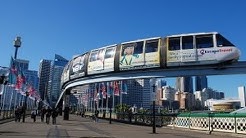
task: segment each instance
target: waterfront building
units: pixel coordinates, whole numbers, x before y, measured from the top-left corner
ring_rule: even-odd
[[[238,87],[238,93],[239,99],[241,103],[241,107],[245,107],[246,105],[246,95],[245,86],[242,86]]]

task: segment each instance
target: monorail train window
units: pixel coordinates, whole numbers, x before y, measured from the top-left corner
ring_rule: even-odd
[[[218,47],[229,46],[235,46],[233,44],[221,35],[219,34],[217,34],[216,37],[217,41],[217,45]]]
[[[108,58],[113,58],[115,53],[114,50],[115,52],[115,48],[113,47],[111,48],[107,48],[106,52],[105,53],[105,59]]]
[[[145,53],[156,52],[158,51],[158,39],[156,40],[152,40],[146,41],[145,49]]]
[[[98,60],[97,59],[97,51],[93,51],[95,52],[91,52],[90,61],[90,62]]]
[[[104,59],[105,53],[105,49],[100,49],[97,54],[97,60],[99,60],[103,61]]]
[[[172,37],[170,38],[169,39],[169,50],[180,50],[180,37]]]
[[[143,41],[139,42],[137,42],[137,46],[135,47],[134,54],[142,54],[143,52]]]
[[[201,48],[209,48],[213,47],[213,36],[211,35],[199,35],[197,36],[196,37],[196,48],[200,49]]]
[[[193,36],[183,36],[182,39],[182,49],[193,49]]]

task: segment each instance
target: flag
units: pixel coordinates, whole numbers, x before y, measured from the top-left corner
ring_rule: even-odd
[[[110,97],[113,95],[113,82],[107,82],[107,96]]]
[[[26,81],[26,79],[22,70],[18,70],[18,75],[16,81],[15,88],[16,90],[20,90],[25,91],[24,88]]]
[[[17,81],[18,71],[17,67],[16,66],[15,59],[14,61],[13,57],[11,57],[10,67],[9,76],[9,84],[14,87]]]
[[[99,96],[98,85],[99,84],[95,83],[94,88],[95,88],[94,97],[94,101],[98,101],[100,97]]]
[[[119,90],[118,81],[114,81],[114,95],[119,96],[120,91]]]
[[[31,84],[28,84],[27,88],[27,92],[29,92],[29,94],[31,97],[35,97],[36,90],[35,92],[35,90]]]
[[[106,89],[105,83],[103,81],[101,84],[101,90],[102,98],[105,99],[106,99],[107,94]]]
[[[127,81],[125,80],[123,80],[121,86],[122,87],[121,90],[122,94],[127,94]]]

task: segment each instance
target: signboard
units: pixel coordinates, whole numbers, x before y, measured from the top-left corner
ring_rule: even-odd
[[[135,42],[123,44],[121,46],[121,52],[119,63],[119,69],[122,70],[126,70],[139,69],[143,68],[144,64],[144,58],[143,47],[144,41],[138,41],[140,42]]]
[[[71,63],[70,74],[70,78],[72,79],[80,77],[85,76],[85,69],[86,71],[85,64],[85,56],[86,54],[82,55],[79,56],[74,58]]]
[[[63,76],[63,82],[65,82],[69,81],[69,71],[70,63],[72,62],[69,62],[65,67],[63,71],[63,73],[62,78]]]

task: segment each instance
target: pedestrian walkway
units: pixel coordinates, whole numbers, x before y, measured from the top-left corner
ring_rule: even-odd
[[[156,134],[152,134],[152,127],[124,124],[116,122],[112,122],[112,124],[109,124],[109,121],[105,120],[99,119],[99,122],[95,122],[88,118],[82,118],[79,116],[74,115],[70,115],[68,120],[63,120],[62,115],[57,118],[57,125],[47,124],[41,121],[40,117],[37,117],[37,121],[33,123],[33,121],[30,117],[26,118],[25,123],[21,122],[16,122],[12,121],[7,123],[0,124],[0,137],[3,138],[34,138],[32,137],[39,138],[86,138],[90,137],[97,138],[95,137],[102,138],[139,138],[137,137],[146,138],[161,138],[165,137],[172,138],[208,138],[206,137],[213,138],[222,138],[226,136],[226,138],[245,137],[245,135],[239,135],[228,133],[220,133],[216,132],[209,135],[208,132],[202,131],[193,131],[176,128],[173,129],[168,127],[156,128]]]

